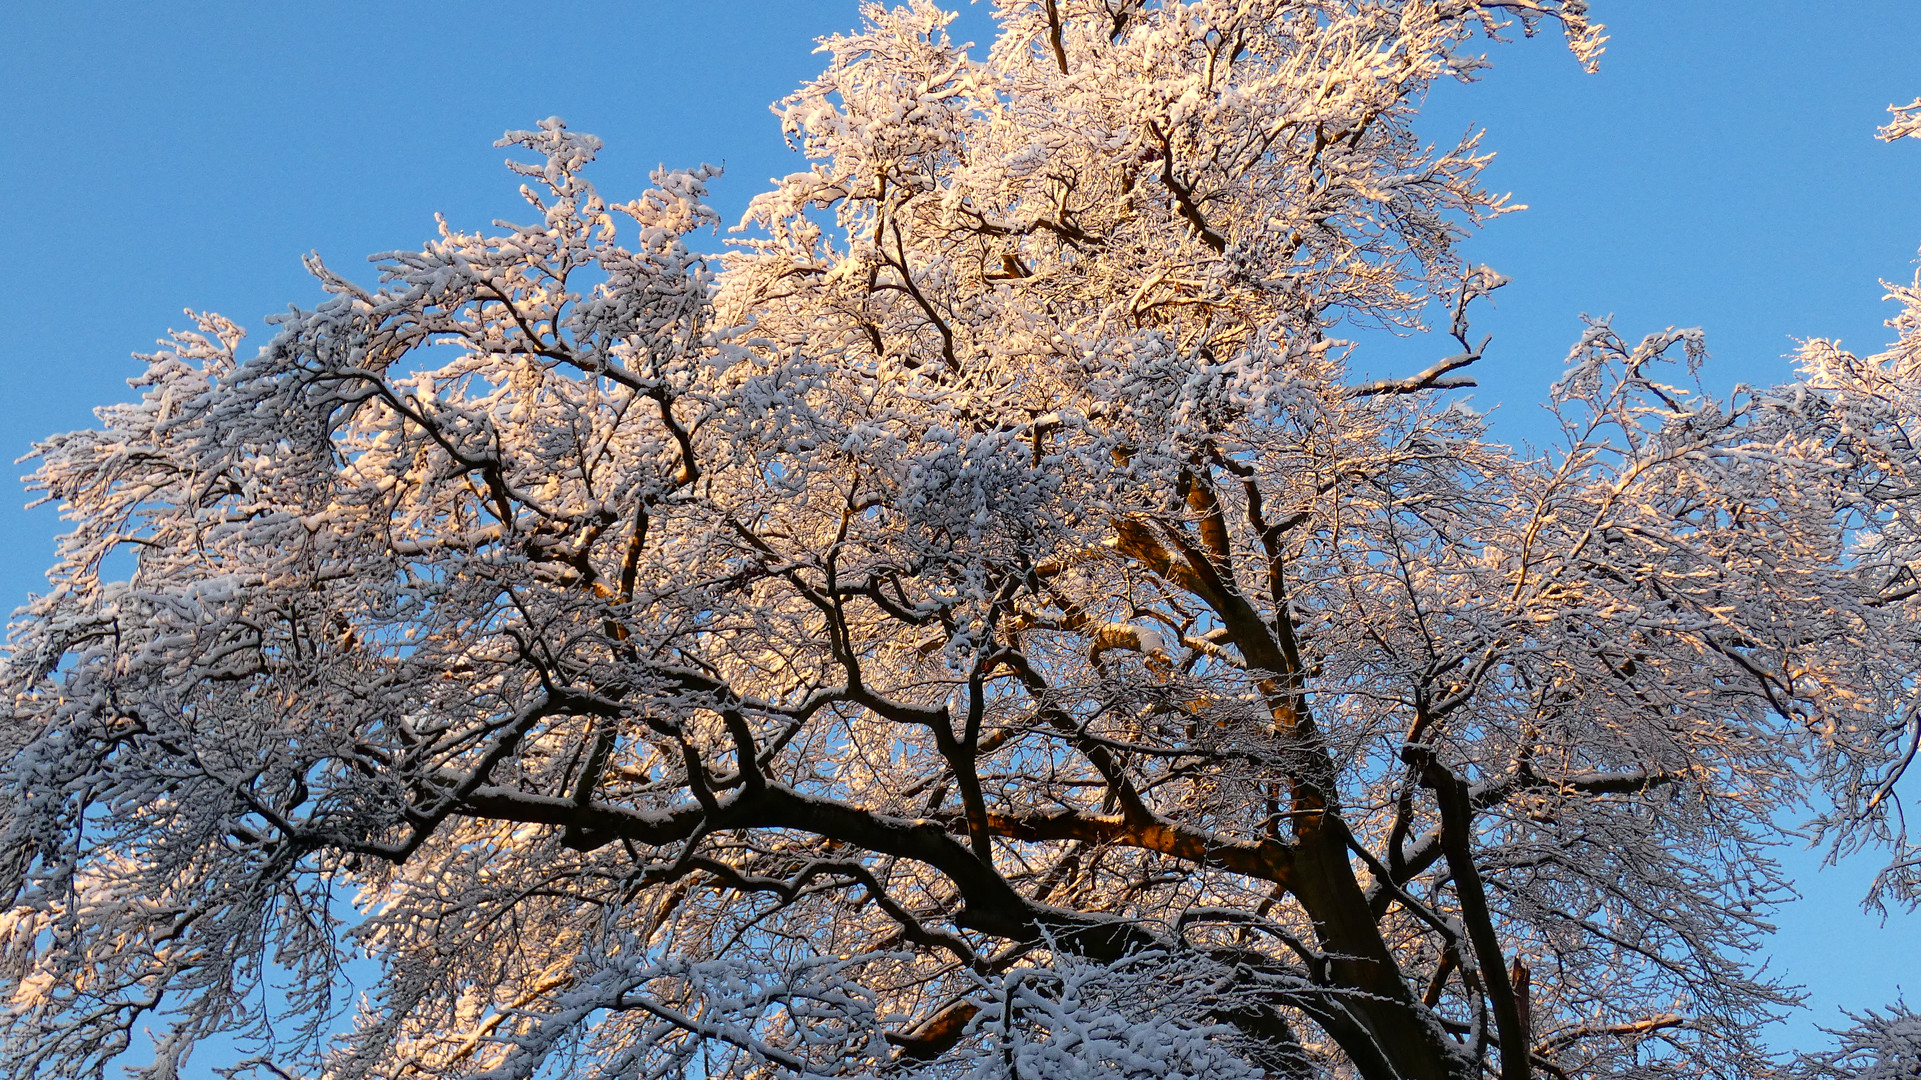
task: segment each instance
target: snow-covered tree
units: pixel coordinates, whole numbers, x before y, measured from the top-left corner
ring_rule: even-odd
[[[1801,1076],[1821,1080],[1904,1080],[1921,1075],[1921,1019],[1902,1003],[1882,1012],[1870,1010],[1860,1015],[1849,1014],[1853,1027],[1829,1033],[1838,1037],[1838,1047],[1825,1053],[1805,1055],[1801,1062]]]
[[[224,1034],[260,1075],[350,1077],[1298,1077],[1757,1076],[1774,1067],[1756,1032],[1791,997],[1748,959],[1785,884],[1768,855],[1780,807],[1820,795],[1832,844],[1891,843],[1882,897],[1911,903],[1921,863],[1892,810],[1921,720],[1921,459],[1906,432],[1921,414],[1921,293],[1903,291],[1900,344],[1868,360],[1810,344],[1799,383],[1720,398],[1692,386],[1700,335],[1589,327],[1552,394],[1565,438],[1540,457],[1497,444],[1454,391],[1481,354],[1470,315],[1499,277],[1456,256],[1463,232],[1504,207],[1478,186],[1481,150],[1417,140],[1412,109],[1435,80],[1471,76],[1490,36],[1557,26],[1587,64],[1602,42],[1578,0],[1000,0],[998,40],[979,58],[948,39],[945,14],[918,1],[826,42],[828,71],[782,104],[787,132],[814,163],[754,201],[738,246],[716,263],[689,248],[709,171],[661,172],[634,202],[608,204],[581,175],[599,144],[553,120],[509,136],[534,223],[380,255],[378,288],[312,265],[330,300],[287,316],[255,355],[214,315],[148,358],[139,400],[39,446],[36,482],[72,521],[50,591],[13,622],[0,793],[4,1076],[98,1076],[150,1026],[162,1032],[148,1078],[170,1078],[198,1041]],[[1364,380],[1340,324],[1411,326],[1438,300],[1459,351],[1410,376]],[[342,977],[373,964],[372,990],[349,1001]]]

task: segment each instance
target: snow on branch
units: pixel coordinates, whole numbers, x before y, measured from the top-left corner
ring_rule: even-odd
[[[1889,123],[1877,129],[1876,137],[1885,142],[1891,142],[1904,138],[1921,136],[1921,97],[1906,105],[1890,105],[1888,110],[1892,117]]]

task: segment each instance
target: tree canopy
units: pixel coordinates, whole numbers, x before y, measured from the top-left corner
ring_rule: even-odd
[[[1590,66],[1603,40],[1580,0],[996,0],[999,37],[980,58],[948,39],[946,13],[920,0],[824,42],[828,69],[781,104],[786,132],[812,163],[755,200],[727,255],[694,251],[710,168],[659,172],[633,202],[608,203],[583,176],[600,143],[553,119],[507,136],[532,221],[382,254],[374,287],[310,262],[329,299],[286,315],[255,354],[214,314],[147,357],[138,400],[38,446],[37,485],[71,520],[52,583],[11,625],[0,795],[4,1076],[97,1076],[158,1024],[151,1080],[172,1077],[202,1040],[236,1039],[239,1071],[285,1077],[1473,1077],[1912,1076],[1920,1022],[1902,1006],[1866,1015],[1830,1054],[1781,1061],[1759,1030],[1795,997],[1749,957],[1789,884],[1769,856],[1782,808],[1812,801],[1824,843],[1889,851],[1877,901],[1921,900],[1921,854],[1903,831],[1897,785],[1920,740],[1921,287],[1894,287],[1896,344],[1869,358],[1810,342],[1794,384],[1706,393],[1699,332],[1589,325],[1550,394],[1563,438],[1538,456],[1500,444],[1458,394],[1483,351],[1472,312],[1502,280],[1456,247],[1505,204],[1480,187],[1481,147],[1426,145],[1410,124],[1432,83],[1473,76],[1489,38],[1552,29]],[[1362,380],[1342,323],[1412,328],[1438,303],[1457,351],[1406,377]],[[343,974],[370,959],[378,981],[348,1001]],[[1883,132],[1910,135],[1917,102]]]

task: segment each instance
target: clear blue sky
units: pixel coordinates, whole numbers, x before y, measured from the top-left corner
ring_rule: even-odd
[[[554,113],[609,143],[593,178],[612,196],[631,197],[654,164],[725,163],[714,201],[731,221],[769,176],[798,169],[766,107],[817,69],[811,39],[855,23],[850,0],[553,3],[200,0],[194,3],[13,3],[0,6],[0,452],[11,459],[42,434],[90,424],[90,407],[126,397],[131,352],[183,322],[181,308],[218,310],[263,334],[262,316],[318,297],[298,261],[310,249],[353,274],[370,252],[415,246],[432,234],[434,211],[467,228],[524,214],[492,140]],[[1910,279],[1921,231],[1921,143],[1883,145],[1870,138],[1888,104],[1921,95],[1921,6],[1905,0],[1815,4],[1760,0],[1595,0],[1614,36],[1599,75],[1586,77],[1552,39],[1494,50],[1495,69],[1479,85],[1438,90],[1423,125],[1434,139],[1482,126],[1498,158],[1489,180],[1532,209],[1497,222],[1466,251],[1515,279],[1476,326],[1497,336],[1479,375],[1503,438],[1545,439],[1537,404],[1577,332],[1580,313],[1613,314],[1626,337],[1676,324],[1706,327],[1714,386],[1784,379],[1794,338],[1825,336],[1869,352],[1885,343],[1880,279]],[[1893,999],[1902,982],[1921,998],[1921,919],[1899,915],[1885,926],[1856,912],[1866,865],[1818,874],[1798,856],[1807,899],[1783,912],[1774,965],[1809,988],[1820,1017]],[[0,486],[0,604],[41,588],[58,522],[50,509],[22,513],[23,489]],[[1379,372],[1415,370],[1436,355],[1431,341],[1372,342],[1361,363]],[[959,35],[985,41],[985,14],[967,11]],[[1811,1025],[1800,1020],[1783,1037],[1806,1044]]]

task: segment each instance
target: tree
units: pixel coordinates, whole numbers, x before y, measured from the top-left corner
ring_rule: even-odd
[[[1477,185],[1478,147],[1427,148],[1408,125],[1426,87],[1476,70],[1482,36],[1555,24],[1590,65],[1602,39],[1577,0],[1006,1],[984,61],[951,43],[937,8],[869,9],[860,32],[827,40],[828,71],[783,103],[786,129],[815,162],[754,202],[747,234],[718,265],[689,249],[709,169],[657,173],[640,199],[609,205],[581,175],[599,144],[553,120],[508,136],[536,223],[383,254],[377,289],[311,264],[330,300],[282,317],[272,343],[243,359],[235,325],[210,314],[148,358],[139,402],[100,410],[102,428],[41,443],[37,483],[72,519],[53,583],[13,624],[4,787],[8,1076],[98,1076],[150,1021],[166,1025],[149,1077],[170,1077],[198,1041],[228,1032],[275,1076],[761,1075],[1449,1077],[1763,1075],[1776,1067],[1755,1032],[1791,995],[1745,961],[1786,883],[1767,855],[1778,807],[1825,792],[1831,844],[1889,843],[1896,856],[1876,895],[1912,903],[1920,864],[1894,810],[1917,728],[1917,455],[1904,429],[1921,410],[1921,291],[1901,290],[1900,343],[1867,360],[1811,343],[1799,383],[1720,398],[1689,387],[1701,337],[1670,329],[1635,343],[1593,323],[1552,392],[1565,440],[1540,458],[1496,444],[1453,391],[1481,352],[1469,314],[1501,278],[1455,255],[1464,230],[1505,208]],[[1409,377],[1359,380],[1341,321],[1411,327],[1438,297],[1460,351]],[[354,956],[378,961],[379,983],[348,1022],[337,987]]]
[[[1802,1063],[1803,1075],[1836,1078],[1840,1080],[1898,1080],[1921,1073],[1921,1019],[1902,1003],[1882,1013],[1871,1010],[1862,1015],[1849,1015],[1856,1024],[1847,1030],[1829,1033],[1838,1036],[1839,1047],[1830,1052],[1805,1056]]]

